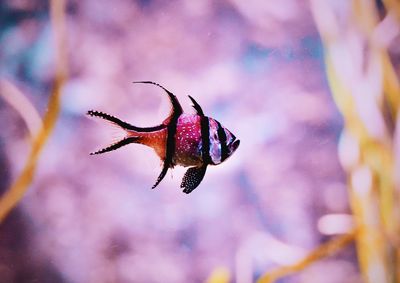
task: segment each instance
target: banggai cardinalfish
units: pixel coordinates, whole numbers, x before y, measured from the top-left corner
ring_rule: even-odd
[[[188,114],[184,113],[180,104],[175,95],[162,86],[154,82],[148,81],[139,81],[134,83],[152,84],[161,88],[168,94],[172,107],[170,114],[160,125],[151,127],[137,127],[123,121],[113,116],[97,111],[91,110],[87,112],[88,115],[101,118],[113,123],[123,129],[125,133],[125,137],[117,142],[107,147],[90,154],[100,154],[114,150],[131,143],[142,144],[153,148],[163,162],[163,167],[161,173],[152,188],[154,189],[161,181],[167,173],[168,169],[178,165],[190,167],[185,174],[180,187],[184,188],[183,192],[188,194],[198,187],[204,176],[208,165],[216,165],[220,164],[230,157],[236,150],[240,143],[233,134],[216,120],[212,118],[205,116],[201,107],[191,96],[189,96],[197,113],[195,114]]]

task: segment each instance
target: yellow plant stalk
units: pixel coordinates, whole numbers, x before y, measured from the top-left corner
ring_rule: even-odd
[[[225,267],[219,267],[215,268],[205,282],[208,283],[229,283],[230,281],[230,274],[229,269],[228,269]]]
[[[278,279],[293,273],[298,272],[302,270],[315,262],[332,254],[342,249],[349,244],[353,242],[356,234],[356,229],[347,234],[337,237],[330,241],[321,245],[317,248],[311,252],[304,258],[298,262],[292,265],[288,266],[283,266],[271,271],[266,273],[261,277],[259,278],[258,283],[270,283],[274,282]]]
[[[400,2],[397,0],[383,0],[384,3],[388,10],[392,13],[393,13],[397,20],[400,22]]]
[[[62,87],[66,81],[67,73],[66,48],[65,37],[65,15],[64,11],[65,7],[65,0],[52,0],[50,4],[51,9],[50,13],[55,41],[56,50],[56,70],[54,86],[48,104],[47,111],[43,119],[43,125],[34,139],[33,138],[30,154],[24,167],[20,175],[17,179],[5,193],[0,200],[0,223],[8,214],[18,203],[24,195],[32,181],[36,170],[36,165],[42,150],[45,144],[53,130],[59,114],[60,106],[60,99]]]
[[[355,238],[361,272],[367,283],[400,283],[400,215],[399,206],[400,194],[395,182],[396,173],[394,167],[400,160],[395,160],[395,148],[394,136],[400,129],[397,116],[400,105],[400,84],[386,50],[378,42],[374,42],[373,33],[378,29],[378,13],[374,0],[354,0],[337,5],[336,0],[310,0],[312,12],[324,45],[326,70],[333,97],[344,118],[345,125],[339,146],[339,153],[342,164],[348,175],[349,197],[357,229],[352,233],[323,244],[303,260],[291,266],[283,267],[265,274],[260,278],[259,283],[272,282],[291,273],[300,271],[314,262],[343,247]],[[400,4],[393,0],[384,1],[389,16],[395,15],[398,21],[400,18]]]
[[[399,106],[399,83],[386,50],[373,40],[373,33],[378,25],[378,19],[374,1],[366,0],[353,0],[349,8],[350,14],[345,23],[339,22],[333,1],[316,1],[311,1],[315,20],[323,41],[324,46],[327,75],[334,99],[345,120],[345,128],[342,136],[340,153],[343,165],[348,175],[349,195],[354,217],[358,228],[356,243],[360,268],[366,282],[400,282],[396,271],[400,269],[399,260],[399,223],[398,210],[399,198],[395,188],[395,181],[393,145],[393,131],[392,127],[395,123]],[[345,67],[343,60],[359,57],[364,59],[358,61],[353,60],[350,73]],[[319,15],[320,11],[330,14],[331,25],[322,22],[323,18]],[[354,144],[357,152],[356,157],[348,162],[343,162],[354,148]],[[341,32],[329,30],[330,26],[342,28]],[[358,50],[354,48],[354,44],[361,46]],[[352,75],[352,80],[343,74]],[[349,56],[344,58],[340,55]]]

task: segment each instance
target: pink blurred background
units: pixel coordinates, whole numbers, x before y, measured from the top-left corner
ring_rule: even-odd
[[[42,154],[34,182],[18,207],[0,226],[0,282],[166,282],[205,282],[215,269],[222,268],[230,275],[230,282],[252,283],[265,271],[294,262],[333,235],[345,232],[349,210],[344,174],[338,162],[337,147],[342,121],[329,92],[324,72],[322,47],[307,1],[284,0],[279,2],[226,0],[183,1],[67,0],[67,29],[69,78],[63,90],[62,109],[56,128]],[[161,169],[159,160],[152,150],[138,145],[131,145],[107,155],[89,156],[89,152],[109,143],[114,137],[108,126],[85,117],[86,110],[95,109],[109,113],[138,126],[153,126],[162,121],[169,113],[169,101],[160,90],[152,86],[131,84],[135,79],[156,81],[175,93],[186,111],[192,111],[187,94],[195,97],[207,115],[219,120],[241,140],[240,148],[226,163],[209,169],[200,187],[188,196],[178,188],[185,169],[178,167],[169,172],[157,189],[150,190]],[[54,49],[47,0],[2,0],[0,4],[0,76],[14,83],[26,96],[41,115],[45,112],[54,78]],[[29,151],[29,133],[19,115],[0,98],[0,191],[4,192],[18,175]],[[360,282],[354,247],[349,248],[279,282]]]

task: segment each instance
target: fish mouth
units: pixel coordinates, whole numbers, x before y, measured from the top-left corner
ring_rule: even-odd
[[[236,149],[237,149],[240,144],[240,140],[236,140],[232,143],[231,148],[233,153]]]

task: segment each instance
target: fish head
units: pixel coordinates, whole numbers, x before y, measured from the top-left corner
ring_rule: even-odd
[[[212,161],[215,165],[223,162],[229,158],[237,149],[241,141],[237,139],[235,135],[231,133],[228,129],[223,126],[215,119],[209,118],[210,147],[210,156]]]
[[[237,139],[236,136],[231,133],[228,129],[224,128],[225,134],[226,132],[227,139],[228,157],[229,157],[235,152],[238,147],[240,143],[240,140]]]

